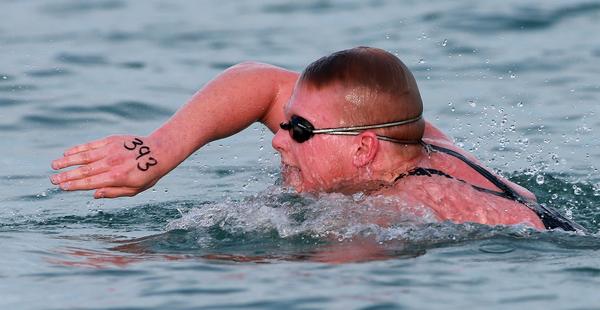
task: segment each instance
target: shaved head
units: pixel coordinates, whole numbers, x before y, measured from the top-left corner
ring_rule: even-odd
[[[302,73],[299,80],[299,86],[317,90],[330,87],[341,87],[340,97],[335,104],[337,109],[340,113],[340,124],[347,126],[367,125],[390,122],[417,117],[422,114],[423,109],[421,97],[415,80],[411,72],[396,56],[381,49],[366,47],[358,47],[340,51],[324,57],[310,64]],[[424,129],[424,120],[411,124],[375,130],[379,133],[399,139],[421,140]]]

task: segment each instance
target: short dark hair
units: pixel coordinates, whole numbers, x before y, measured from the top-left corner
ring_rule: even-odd
[[[299,79],[299,85],[319,90],[337,84],[349,89],[358,88],[377,95],[371,96],[372,100],[361,106],[362,113],[354,113],[348,117],[359,125],[368,124],[373,122],[382,123],[415,117],[422,114],[423,110],[422,100],[415,80],[411,72],[398,57],[382,49],[361,46],[336,52],[321,58],[308,65],[302,73]],[[397,132],[399,137],[406,135],[420,139],[424,129],[424,120],[409,125],[379,130],[390,133]]]
[[[345,86],[362,86],[372,90],[376,90],[391,95],[392,97],[405,96],[411,89],[411,80],[414,81],[413,76],[401,60],[392,54],[381,49],[361,46],[355,48],[339,51],[319,59],[307,66],[300,76],[300,82],[304,84],[313,86],[319,89],[334,83],[340,83]]]

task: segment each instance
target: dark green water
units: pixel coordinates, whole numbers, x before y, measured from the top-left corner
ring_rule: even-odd
[[[454,309],[475,308],[498,309],[597,309],[600,278],[600,180],[598,169],[600,147],[597,105],[600,99],[600,1],[505,1],[496,3],[477,1],[291,1],[223,2],[94,0],[90,1],[0,1],[0,280],[0,309]],[[326,53],[358,45],[376,46],[396,53],[414,72],[424,97],[426,117],[490,166],[534,192],[540,200],[590,229],[586,236],[558,231],[538,232],[521,227],[493,227],[429,222],[425,219],[398,218],[398,224],[385,228],[356,220],[370,215],[369,202],[339,195],[316,197],[299,196],[276,187],[279,160],[270,146],[271,134],[258,124],[232,138],[210,144],[198,152],[150,190],[134,198],[95,201],[89,193],[64,193],[49,184],[50,162],[69,146],[115,133],[147,134],[162,123],[204,83],[227,66],[246,60],[258,60],[297,70]]]

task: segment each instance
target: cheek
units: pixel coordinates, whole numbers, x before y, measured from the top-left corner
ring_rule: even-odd
[[[347,149],[347,146],[340,145],[339,139],[326,139],[336,137],[325,137],[321,140],[307,145],[302,151],[302,156],[298,156],[299,163],[301,164],[303,178],[308,182],[319,184],[324,187],[329,187],[337,181],[343,178],[344,172],[344,164],[347,160],[347,155],[342,150]]]

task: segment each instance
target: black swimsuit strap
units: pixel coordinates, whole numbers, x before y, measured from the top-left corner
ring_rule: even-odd
[[[527,199],[520,195],[507,184],[494,175],[486,169],[470,160],[463,155],[455,151],[439,146],[426,143],[422,141],[423,146],[428,150],[432,150],[450,155],[460,160],[476,171],[502,191],[495,191],[470,184],[475,190],[491,194],[518,202],[526,206],[538,215],[547,229],[560,228],[567,231],[587,231],[584,227],[563,216],[557,211],[549,207]],[[396,181],[404,177],[413,175],[418,176],[427,176],[438,175],[457,180],[464,183],[469,184],[463,180],[455,178],[439,170],[428,168],[417,167],[404,174],[400,174],[395,180]]]
[[[407,176],[428,176],[437,175],[456,180],[463,183],[471,185],[475,189],[479,191],[498,196],[504,198],[514,200],[512,196],[508,195],[504,192],[500,192],[477,186],[469,183],[461,179],[456,178],[443,172],[439,170],[428,168],[418,167],[406,172],[408,173],[400,174],[394,181],[398,181],[398,180]]]
[[[430,148],[436,151],[444,153],[450,155],[459,159],[477,172],[493,184],[500,189],[508,196],[512,199],[517,201],[522,202],[523,198],[510,187],[495,176],[486,169],[477,164],[474,163],[463,155],[457,152],[437,145],[427,144]]]

